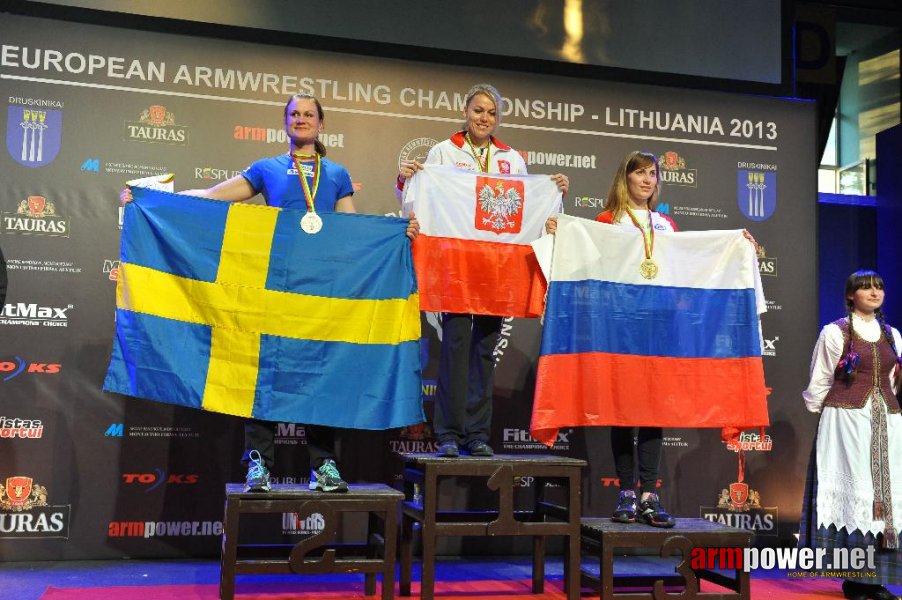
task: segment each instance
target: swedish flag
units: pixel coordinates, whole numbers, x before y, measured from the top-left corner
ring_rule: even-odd
[[[194,408],[261,419],[366,429],[384,429],[422,422],[419,305],[410,247],[403,219],[340,213],[322,213],[323,231],[309,236],[298,227],[303,211],[224,202],[137,188],[133,190],[135,200],[125,209],[117,299],[117,325],[110,367],[104,385],[104,390]]]

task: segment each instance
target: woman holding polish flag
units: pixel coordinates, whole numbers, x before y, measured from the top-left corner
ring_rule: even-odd
[[[450,312],[442,307],[442,341],[433,427],[439,443],[439,455],[456,458],[462,450],[474,456],[492,456],[494,452],[490,445],[494,359],[493,352],[498,339],[503,316],[511,316],[489,300],[470,312]],[[496,87],[483,83],[474,86],[467,92],[464,109],[464,128],[432,148],[423,163],[410,160],[402,161],[397,181],[397,194],[407,193],[411,187],[409,179],[427,167],[442,166],[476,173],[524,176],[528,173],[522,155],[493,136],[501,120],[502,99]],[[459,253],[447,252],[454,244],[453,240],[441,240],[429,231],[426,218],[417,207],[419,200],[411,203],[422,224],[424,234],[413,247],[420,281],[421,304],[424,310],[433,310],[424,288],[421,267],[425,255],[435,249],[434,259],[445,271],[447,287],[459,286],[458,296],[480,295],[464,273],[458,277],[456,269],[466,270]],[[483,271],[503,271],[522,274],[520,284],[526,286],[524,279],[529,279],[527,263],[530,252],[529,239],[519,244],[494,243],[491,250],[481,247],[487,259],[482,265]],[[555,174],[549,177],[560,194],[567,194],[570,180],[563,174]],[[489,284],[483,286],[499,296],[508,292],[503,285]],[[520,193],[505,192],[511,203],[525,205]],[[488,203],[501,196],[503,185],[495,196],[491,186],[482,190],[490,196]],[[538,223],[534,239],[540,235],[546,212]],[[469,247],[493,242],[473,241]],[[438,242],[427,248],[430,238]],[[498,241],[505,241],[504,234],[498,234]],[[541,294],[531,293],[541,301]],[[490,238],[496,234],[482,233]]]

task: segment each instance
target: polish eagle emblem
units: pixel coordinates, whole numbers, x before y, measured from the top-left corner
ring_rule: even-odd
[[[516,226],[516,222],[511,219],[523,209],[523,199],[517,189],[511,187],[505,190],[502,182],[498,182],[494,188],[487,184],[483,185],[478,194],[478,199],[481,211],[487,215],[482,217],[482,224],[496,230],[506,230]]]

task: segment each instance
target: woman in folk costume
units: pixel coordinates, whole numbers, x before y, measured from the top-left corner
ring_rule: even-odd
[[[493,389],[494,353],[502,323],[502,316],[443,313],[442,318],[442,340],[433,426],[439,445],[439,456],[458,457],[461,450],[474,456],[492,456],[494,452],[490,445]],[[426,164],[451,166],[471,171],[505,174],[527,175],[526,163],[518,152],[500,141],[494,134],[501,120],[502,99],[497,89],[490,84],[475,84],[467,93],[464,106],[465,128],[431,148],[424,162],[406,160],[401,162],[396,190],[399,196],[409,178]],[[551,176],[563,194],[568,192],[569,180],[565,175],[556,174]]]
[[[806,547],[831,548],[873,547],[876,552],[876,570],[863,569],[860,577],[844,579],[842,587],[845,598],[890,600],[896,597],[883,586],[902,582],[902,555],[899,548],[899,524],[902,519],[902,415],[896,393],[899,381],[899,351],[902,345],[899,332],[886,323],[881,308],[885,296],[883,279],[875,271],[857,271],[849,277],[845,285],[846,316],[825,326],[821,332],[812,357],[810,383],[802,395],[809,411],[821,414],[807,481],[799,545]]]

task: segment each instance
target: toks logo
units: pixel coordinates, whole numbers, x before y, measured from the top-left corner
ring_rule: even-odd
[[[190,485],[197,484],[199,480],[199,475],[195,474],[167,474],[162,470],[158,468],[152,473],[123,473],[122,476],[124,484],[132,484],[145,485],[149,486],[144,493],[148,493],[164,485]]]
[[[710,521],[731,527],[749,530],[761,535],[772,536],[778,535],[778,507],[762,507],[760,503],[760,496],[758,492],[750,488],[746,482],[735,482],[730,484],[728,488],[721,490],[716,507],[700,507],[700,516]]]
[[[13,476],[5,479],[5,485],[0,483],[0,538],[69,538],[68,524],[70,509],[70,505],[56,506],[47,504],[48,491],[45,487],[34,483],[32,477],[22,476]]]
[[[512,181],[496,178],[479,176],[476,180],[476,197],[475,226],[477,230],[488,231],[498,234],[505,233],[518,233],[521,229],[525,196],[524,185],[522,181]]]
[[[15,213],[2,213],[3,230],[7,233],[32,234],[69,237],[69,218],[57,215],[55,205],[42,196],[28,196],[26,200],[22,200],[18,205]]]
[[[60,372],[61,368],[61,364],[57,363],[46,363],[30,362],[24,361],[19,355],[10,360],[0,360],[0,381],[5,382],[14,378],[27,371],[27,373],[46,374],[55,374]]]
[[[175,145],[188,145],[189,139],[187,127],[175,125],[174,115],[161,105],[152,105],[141,112],[137,121],[124,121],[124,135],[126,140],[134,141]]]

